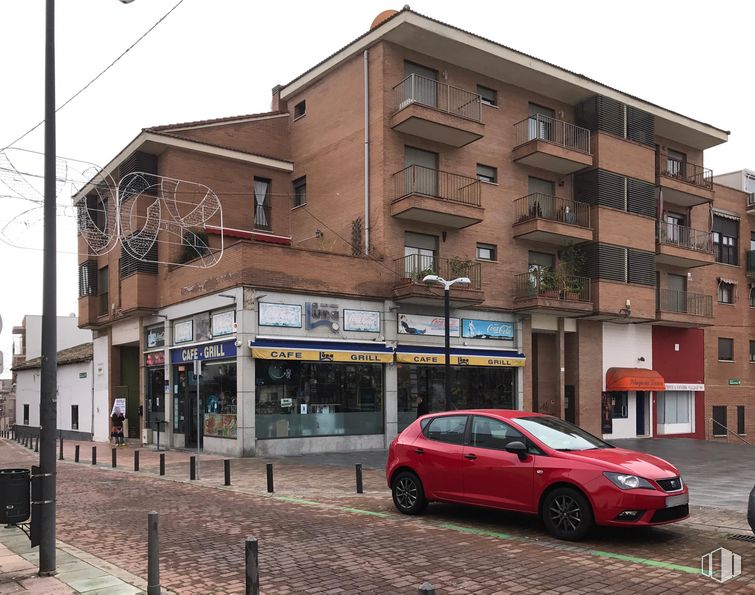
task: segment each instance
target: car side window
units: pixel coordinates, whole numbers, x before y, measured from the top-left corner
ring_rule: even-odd
[[[441,416],[433,418],[430,420],[424,431],[425,435],[428,439],[448,443],[461,445],[464,441],[464,436],[467,419],[467,416],[452,415],[450,416]]]
[[[499,450],[505,450],[506,446],[511,442],[518,441],[527,443],[526,439],[522,433],[502,421],[486,417],[478,416],[473,416],[470,440],[470,446],[482,448],[487,448]]]

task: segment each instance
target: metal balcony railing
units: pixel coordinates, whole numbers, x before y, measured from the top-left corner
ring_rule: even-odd
[[[417,165],[412,165],[394,174],[394,199],[413,194],[422,194],[449,201],[475,206],[481,206],[481,182],[477,179],[441,171]]]
[[[515,214],[515,222],[519,223],[531,219],[539,218],[571,224],[590,229],[590,208],[588,204],[555,197],[540,193],[533,193],[514,200]]]
[[[712,232],[690,228],[685,226],[663,221],[658,221],[658,239],[659,243],[702,252],[709,254],[713,254],[713,236]]]
[[[396,113],[414,103],[433,108],[443,112],[479,122],[481,121],[481,99],[479,95],[417,74],[411,74],[400,83],[393,88],[395,102],[394,106]]]
[[[663,288],[659,288],[657,294],[657,309],[661,312],[690,314],[688,315],[712,317],[713,299],[712,295],[699,294]]]
[[[539,297],[554,299],[587,302],[591,302],[591,284],[589,278],[569,275],[561,276],[548,269],[539,269],[524,273],[514,274],[514,295],[515,299]]]
[[[439,275],[445,279],[450,280],[460,277],[468,277],[472,283],[467,285],[461,284],[454,285],[454,289],[468,289],[481,290],[481,264],[453,258],[449,259],[436,257],[430,255],[412,254],[394,260],[397,281],[408,279],[414,282],[421,282],[426,275]]]
[[[682,181],[704,189],[713,190],[713,175],[712,170],[668,155],[662,152],[657,152],[657,170],[659,175]]]
[[[515,124],[515,147],[533,140],[541,140],[587,154],[591,154],[590,137],[590,131],[577,125],[540,114],[537,114]]]

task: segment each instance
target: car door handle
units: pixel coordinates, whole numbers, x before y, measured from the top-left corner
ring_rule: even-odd
[[[467,453],[469,454],[465,454],[464,457],[469,460],[474,460],[477,458],[475,454],[471,453]]]
[[[424,454],[424,450],[421,448],[416,448],[415,451],[416,454],[420,455]]]

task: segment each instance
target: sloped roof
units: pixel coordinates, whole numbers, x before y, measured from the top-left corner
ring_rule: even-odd
[[[90,342],[62,350],[57,353],[57,360],[58,366],[67,365],[91,361],[93,358],[93,344]],[[22,363],[12,368],[13,371],[18,371],[32,369],[37,369],[41,368],[42,357],[38,357]]]
[[[242,122],[250,120],[267,118],[277,116],[289,116],[288,112],[274,111],[260,113],[223,117],[180,123],[160,125],[145,128],[144,131],[153,132],[169,132],[173,130],[180,129],[202,127],[212,125],[232,124],[238,122]]]

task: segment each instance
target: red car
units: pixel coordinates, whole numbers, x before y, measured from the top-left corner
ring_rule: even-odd
[[[596,525],[615,526],[643,526],[665,524],[688,517],[688,490],[676,468],[663,459],[610,445],[574,425],[552,416],[516,410],[468,410],[446,412],[422,416],[402,432],[390,445],[386,469],[387,480],[397,509],[404,514],[420,514],[430,501],[462,503],[539,515],[549,532],[559,539],[576,540],[582,538]]]

